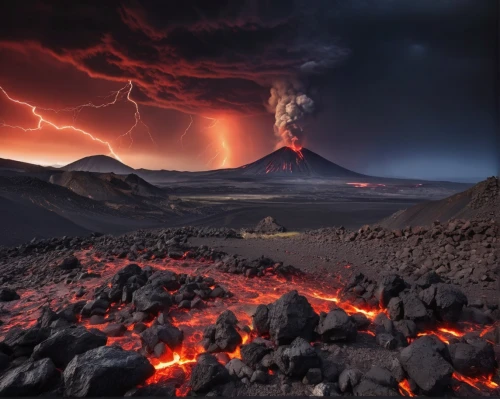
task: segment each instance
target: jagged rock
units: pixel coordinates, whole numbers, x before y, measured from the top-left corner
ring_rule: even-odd
[[[434,336],[424,336],[417,339],[411,344],[400,352],[399,360],[402,366],[410,377],[418,386],[424,394],[439,394],[443,392],[450,382],[454,369],[448,361],[449,355],[446,345]]]
[[[254,230],[255,233],[266,234],[271,234],[275,233],[284,232],[287,230],[282,226],[272,217],[268,216],[259,222]]]
[[[331,383],[319,383],[319,384],[315,386],[311,394],[311,396],[340,396],[337,391],[337,388],[335,384]]]
[[[307,371],[305,376],[304,377],[302,382],[307,385],[313,385],[317,384],[321,382],[323,378],[322,373],[320,368],[312,368]]]
[[[317,326],[316,330],[321,336],[323,342],[348,341],[355,340],[357,333],[356,325],[343,309],[337,308],[332,310],[327,314],[321,314],[318,326]]]
[[[156,287],[150,284],[147,284],[134,292],[132,301],[137,311],[146,313],[151,314],[155,314],[161,311],[168,309],[172,303],[171,295],[167,292],[161,287]]]
[[[429,319],[427,309],[422,301],[418,297],[417,295],[411,292],[406,293],[401,293],[400,296],[402,300],[403,308],[403,312],[404,318],[409,320],[416,321],[424,321]]]
[[[404,316],[403,301],[398,297],[394,297],[389,300],[387,307],[387,312],[391,320],[396,321],[400,320]]]
[[[77,327],[71,327],[58,332],[52,335],[47,339],[39,344],[35,347],[32,356],[35,361],[44,358],[50,358],[57,367],[64,368],[74,357],[87,351],[93,349],[106,345],[107,339],[99,330],[90,331],[81,325]]]
[[[0,379],[0,397],[16,397],[37,396],[51,388],[57,380],[59,375],[53,362],[49,359],[43,359],[38,361],[26,363],[16,368],[7,371]]]
[[[268,307],[265,305],[259,305],[256,310],[252,318],[254,328],[258,335],[265,335],[269,333],[269,326]]]
[[[109,324],[102,330],[105,335],[109,337],[122,337],[127,330],[126,327],[122,324],[116,323],[118,324]]]
[[[368,379],[376,383],[376,384],[395,389],[397,388],[398,384],[396,380],[390,371],[384,368],[377,366],[372,366],[372,368],[365,374],[364,378]]]
[[[204,392],[208,391],[217,385],[227,382],[229,378],[229,372],[224,366],[220,364],[214,356],[210,354],[204,353],[199,356],[197,362],[192,371],[189,383],[189,385],[194,392]]]
[[[352,315],[351,314],[351,318],[354,323],[355,323],[357,330],[362,331],[366,330],[369,326],[370,326],[371,322],[364,313],[356,313]]]
[[[254,343],[249,343],[251,344],[241,345],[240,350],[241,356],[244,363],[253,368],[259,363],[264,356],[272,351],[272,349],[260,344]]]
[[[274,358],[275,362],[283,373],[288,376],[302,378],[310,368],[320,368],[321,362],[315,350],[311,346],[309,342],[298,336],[289,346],[281,346],[276,350]]]
[[[339,385],[340,391],[344,393],[350,391],[352,391],[354,387],[358,385],[361,379],[363,374],[360,370],[356,369],[346,369],[339,375]]]
[[[394,322],[394,327],[395,327],[397,331],[401,332],[405,338],[415,338],[417,335],[417,327],[414,321],[408,320],[399,320],[401,321]]]
[[[254,371],[250,380],[251,383],[259,383],[263,384],[267,383],[269,379],[269,375],[263,371],[261,370],[257,370],[255,371]]]
[[[453,343],[449,345],[449,350],[451,358],[451,362],[456,371],[464,375],[473,377],[476,376],[493,374],[497,366],[495,358],[495,353],[492,345],[483,339],[473,339],[466,342]]]
[[[353,392],[355,396],[361,396],[365,397],[374,396],[400,396],[398,392],[393,389],[378,384],[369,379],[363,378],[360,383],[353,388]]]
[[[35,327],[25,330],[15,327],[8,331],[3,342],[5,344],[12,349],[12,353],[13,357],[30,356],[32,353],[35,346],[48,338],[51,332],[49,328],[43,328]]]
[[[467,306],[467,298],[459,288],[448,284],[437,284],[435,297],[436,311],[439,318],[444,321],[451,322],[455,322],[459,320],[463,306]]]
[[[65,270],[71,270],[80,267],[80,263],[78,259],[74,256],[72,255],[68,257],[67,257],[63,260],[59,266],[60,269]]]
[[[64,371],[64,384],[65,388],[64,392],[65,396],[122,396],[129,390],[144,382],[148,378],[154,374],[154,368],[146,358],[133,351],[126,351],[118,347],[112,346],[107,347],[102,347],[88,351],[73,358]]]
[[[181,344],[183,340],[183,333],[180,329],[170,324],[158,325],[153,325],[142,332],[140,334],[141,341],[143,345],[149,353],[152,353],[157,345],[161,342],[165,344],[172,350],[176,350]]]
[[[293,290],[282,296],[275,302],[268,306],[269,310],[269,332],[272,339],[277,345],[281,345],[288,344],[293,341],[296,337],[301,337],[309,341],[313,340],[315,328],[319,320],[319,316],[314,311],[305,297],[298,294],[297,290]]]
[[[382,308],[386,308],[391,298],[396,297],[406,288],[404,280],[400,276],[396,275],[390,275],[388,276],[384,276],[379,284],[376,292],[379,303]]]
[[[0,302],[7,302],[20,299],[20,297],[15,290],[11,289],[7,287],[3,287],[1,288],[0,289]]]
[[[233,312],[227,310],[218,317],[215,326],[215,343],[220,350],[226,352],[232,352],[242,343],[242,339],[240,335],[237,331],[235,327],[237,323],[237,319]]]
[[[228,362],[225,366],[229,373],[229,375],[238,377],[240,379],[245,378],[245,377],[250,379],[252,377],[253,371],[249,366],[244,363],[239,359],[235,358]]]

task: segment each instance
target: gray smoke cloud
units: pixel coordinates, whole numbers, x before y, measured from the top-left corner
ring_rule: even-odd
[[[271,89],[271,95],[268,101],[268,111],[275,113],[275,135],[279,138],[278,147],[284,145],[291,146],[297,139],[296,132],[301,131],[300,122],[307,114],[314,112],[314,101],[304,93],[304,89],[300,82],[277,82]]]

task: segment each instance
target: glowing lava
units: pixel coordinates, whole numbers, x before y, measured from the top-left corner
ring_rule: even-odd
[[[402,396],[413,397],[417,396],[411,391],[411,389],[408,380],[405,379],[399,383],[399,391]]]
[[[168,315],[173,325],[183,331],[184,339],[180,348],[157,359],[153,354],[147,355],[156,372],[145,384],[178,379],[178,374],[182,377],[177,389],[177,395],[185,395],[188,391],[187,382],[198,355],[205,352],[201,344],[204,328],[214,324],[217,318],[224,310],[228,309],[234,312],[239,321],[239,332],[244,343],[250,342],[257,335],[251,329],[252,315],[259,304],[270,304],[295,287],[306,298],[317,313],[329,311],[337,307],[344,309],[348,314],[362,313],[372,320],[384,310],[377,308],[361,308],[341,299],[339,295],[343,285],[336,277],[291,276],[288,280],[266,272],[262,278],[247,278],[242,275],[229,275],[217,269],[213,263],[190,259],[186,252],[182,260],[162,259],[134,262],[142,267],[151,266],[158,270],[168,270],[178,274],[197,275],[209,275],[226,290],[234,295],[229,298],[205,301],[203,309],[182,309],[172,306]],[[84,299],[91,300],[96,289],[109,282],[115,273],[128,264],[128,260],[117,259],[107,263],[88,250],[76,254],[87,273],[102,277],[79,280],[78,286],[83,286],[88,294],[81,298],[75,298],[74,293],[75,287],[62,281],[56,284],[46,285],[33,290],[20,290],[21,300],[5,304],[10,318],[0,328],[0,335],[4,335],[9,329],[16,325],[27,328],[35,325],[41,307],[48,303],[56,312],[71,303]],[[118,345],[127,350],[139,351],[142,346],[139,333],[135,331],[135,323],[128,323],[123,337],[109,337],[107,345]],[[89,328],[103,329],[114,320],[118,312],[129,309],[130,305],[121,303],[112,305],[107,311],[104,323],[99,325],[90,325],[90,319],[80,318],[79,323]],[[472,378],[455,373],[454,378],[477,389],[484,387],[492,389],[498,388],[498,384],[492,381],[492,376]],[[465,335],[465,330],[474,329],[471,325],[462,330],[453,329],[447,326],[419,335],[434,334],[445,341],[447,336],[459,337]],[[399,392],[405,396],[415,396],[411,391],[408,381],[404,380],[399,385]],[[241,358],[238,347],[233,353],[228,353],[229,358]],[[154,323],[155,317],[142,323],[149,327]],[[364,331],[368,334],[375,335],[372,331]]]
[[[371,188],[378,187],[384,187],[387,185],[383,184],[368,183],[362,182],[350,182],[352,183],[347,183],[345,184],[353,186],[357,188],[364,188],[373,187]]]

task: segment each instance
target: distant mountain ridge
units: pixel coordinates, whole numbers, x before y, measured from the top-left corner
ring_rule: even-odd
[[[381,225],[388,228],[404,228],[408,226],[424,226],[432,224],[435,221],[445,222],[451,219],[463,219],[484,218],[500,220],[500,183],[498,178],[494,177],[490,177],[467,190],[437,201],[431,201],[419,204],[405,210],[402,210],[381,221]]]

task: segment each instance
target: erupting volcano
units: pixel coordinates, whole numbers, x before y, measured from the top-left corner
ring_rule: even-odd
[[[242,170],[244,175],[286,175],[300,177],[365,177],[365,176],[342,167],[303,147],[294,144],[290,146],[285,146],[262,158],[250,164],[242,166],[239,170]]]

